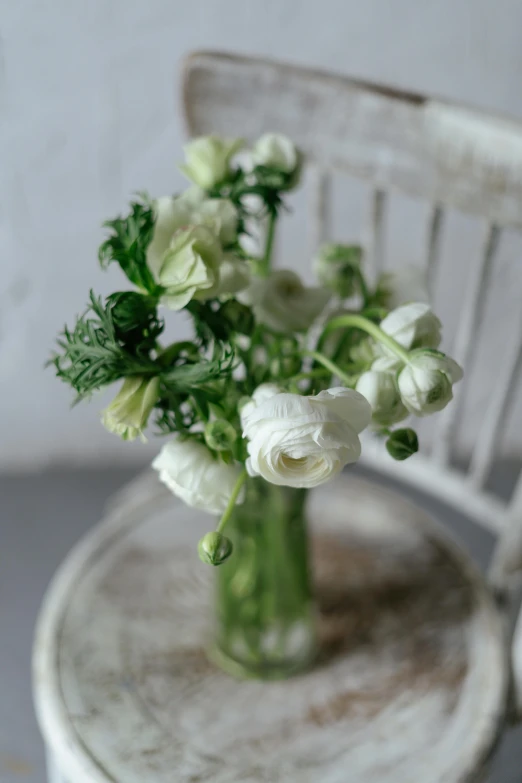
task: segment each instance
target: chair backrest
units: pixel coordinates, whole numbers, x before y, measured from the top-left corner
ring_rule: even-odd
[[[384,224],[390,191],[400,191],[430,203],[425,236],[425,262],[430,280],[436,276],[442,232],[448,208],[483,218],[483,243],[476,263],[472,263],[450,353],[469,371],[474,362],[477,330],[482,320],[500,233],[505,229],[522,229],[522,123],[437,100],[347,78],[265,60],[204,52],[191,55],[185,63],[184,100],[187,127],[190,135],[217,133],[255,139],[263,132],[277,130],[290,136],[304,152],[311,170],[309,174],[310,198],[311,251],[324,239],[330,206],[328,181],[332,172],[342,172],[371,182],[370,227],[365,257],[375,272],[382,269],[385,247]],[[518,484],[508,505],[484,489],[497,452],[498,436],[508,411],[522,360],[520,330],[505,347],[502,368],[476,436],[468,469],[463,472],[452,467],[454,433],[466,394],[466,380],[460,385],[454,403],[439,415],[429,455],[417,455],[410,463],[397,465],[383,450],[366,443],[365,454],[371,464],[444,498],[486,527],[502,535],[494,561],[495,579],[500,582],[522,567],[522,481]]]

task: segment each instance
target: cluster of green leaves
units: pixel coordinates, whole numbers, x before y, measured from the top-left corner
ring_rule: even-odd
[[[141,290],[152,295],[158,295],[160,292],[147,265],[146,252],[154,231],[154,215],[152,202],[146,194],[140,194],[139,200],[130,203],[130,213],[125,217],[119,216],[104,223],[104,227],[110,229],[109,237],[102,243],[99,249],[98,256],[101,266],[105,269],[112,263],[117,262],[129,280]]]
[[[51,362],[55,366],[57,376],[71,386],[77,394],[75,402],[90,396],[93,392],[131,374],[149,376],[155,374],[155,366],[149,355],[150,351],[147,347],[152,334],[156,338],[163,329],[163,324],[155,314],[155,308],[144,313],[140,324],[134,324],[129,332],[122,327],[122,323],[128,323],[131,311],[136,312],[135,304],[127,302],[117,293],[105,303],[91,289],[88,309],[77,320],[72,331],[66,326],[56,343],[61,350],[52,357]],[[137,339],[140,331],[145,334],[144,341]]]
[[[184,342],[175,343],[162,353],[156,341],[163,331],[164,324],[157,314],[157,301],[152,297],[134,292],[121,292],[110,295],[105,302],[91,291],[89,307],[77,320],[72,330],[65,327],[58,341],[59,350],[51,360],[58,376],[76,391],[76,402],[90,396],[94,392],[128,376],[158,377],[160,381],[160,394],[157,406],[159,410],[158,424],[163,431],[186,429],[193,423],[191,418],[184,418],[180,411],[182,402],[198,390],[210,397],[220,394],[213,384],[229,377],[234,367],[234,353],[227,344],[215,340],[211,357],[200,343]]]

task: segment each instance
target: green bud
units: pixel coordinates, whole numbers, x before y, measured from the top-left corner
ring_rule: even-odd
[[[221,452],[230,450],[233,446],[237,439],[237,434],[235,429],[231,423],[224,419],[219,419],[210,422],[206,425],[204,433],[205,440],[210,449]]]
[[[416,432],[410,428],[404,428],[393,431],[386,442],[386,448],[389,454],[396,460],[401,461],[406,459],[418,451],[419,447],[418,438]]]
[[[222,565],[229,557],[233,550],[233,546],[231,540],[218,532],[210,532],[203,536],[198,543],[198,552],[200,560],[204,563],[215,566]]]
[[[357,291],[358,277],[362,255],[362,248],[358,246],[353,246],[338,244],[326,244],[321,248],[315,263],[316,274],[322,285],[330,289],[344,298],[354,295]]]
[[[251,309],[247,306],[234,299],[230,299],[221,306],[219,313],[221,317],[225,320],[231,330],[240,334],[250,335],[254,325],[254,316]]]

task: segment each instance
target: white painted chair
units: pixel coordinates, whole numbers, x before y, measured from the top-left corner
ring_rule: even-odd
[[[171,781],[224,783],[346,781],[453,783],[482,779],[506,718],[512,671],[512,715],[521,712],[522,656],[508,654],[522,557],[522,480],[507,504],[484,490],[497,448],[496,435],[507,411],[521,360],[520,340],[507,346],[503,371],[483,419],[466,474],[452,468],[453,431],[468,389],[464,380],[454,404],[441,413],[430,453],[398,465],[367,442],[364,457],[372,468],[391,474],[452,506],[499,537],[486,582],[468,558],[421,510],[397,496],[354,478],[317,495],[312,516],[318,519],[317,576],[331,600],[339,583],[362,596],[359,619],[373,611],[370,634],[352,648],[354,616],[326,607],[323,618],[325,638],[341,643],[342,653],[304,679],[279,684],[237,683],[208,667],[199,653],[207,597],[206,570],[193,568],[194,542],[206,523],[193,511],[176,505],[177,523],[172,520],[173,500],[147,476],[116,498],[110,515],[67,560],[47,596],[35,645],[35,695],[40,724],[49,748],[50,783],[166,783]],[[310,163],[312,249],[324,239],[329,207],[328,179],[333,170],[373,183],[368,258],[378,271],[385,251],[384,221],[389,190],[401,191],[432,203],[426,231],[426,264],[431,278],[435,276],[446,211],[453,208],[485,218],[483,251],[473,267],[451,353],[468,370],[475,359],[475,336],[482,314],[501,229],[522,227],[522,190],[519,180],[501,160],[488,154],[488,144],[500,144],[505,152],[522,147],[522,124],[369,84],[266,61],[202,52],[187,59],[184,78],[184,103],[189,134],[238,134],[252,139],[271,129],[288,134],[304,151]],[[346,525],[349,508],[347,560],[320,538],[332,528],[339,533]],[[463,154],[448,154],[437,128],[458,135]],[[356,550],[360,564],[348,559]]]

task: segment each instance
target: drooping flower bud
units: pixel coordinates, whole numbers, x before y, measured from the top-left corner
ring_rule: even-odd
[[[148,419],[153,408],[158,399],[159,378],[146,379],[141,376],[133,376],[125,379],[120,390],[112,402],[102,413],[102,422],[106,429],[118,435],[124,440],[134,440],[139,436],[143,436],[143,432],[147,425]]]
[[[441,340],[441,322],[431,309],[430,305],[422,302],[414,302],[397,308],[388,314],[380,323],[380,327],[384,332],[392,337],[403,347],[407,349],[426,348],[437,348]],[[388,350],[383,348],[384,353]]]
[[[208,533],[201,538],[198,544],[198,552],[200,560],[204,563],[215,566],[219,566],[229,558],[233,550],[233,546],[230,539],[218,532],[213,531]]]
[[[419,445],[417,435],[413,429],[409,428],[405,428],[396,430],[390,434],[385,444],[388,452],[395,460],[402,461],[406,459],[418,451]]]
[[[387,426],[400,421],[407,416],[408,412],[401,400],[394,372],[382,372],[372,369],[363,373],[359,378],[355,388],[360,393],[367,399],[372,408],[372,420],[375,425]]]
[[[442,410],[453,398],[452,385],[460,380],[463,376],[462,369],[454,360],[439,351],[425,349],[412,352],[409,361],[400,372],[398,376],[398,386],[403,403],[410,412],[418,416],[425,416]]]
[[[353,245],[327,244],[322,246],[315,261],[315,269],[319,282],[343,298],[349,297],[357,293],[358,273],[362,256],[362,247]]]

